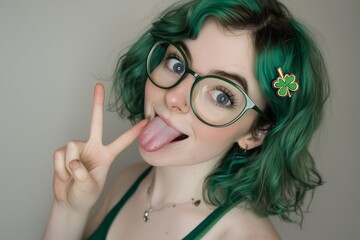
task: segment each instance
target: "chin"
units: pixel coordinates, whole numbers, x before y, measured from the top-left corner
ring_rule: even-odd
[[[182,167],[199,165],[204,165],[216,163],[225,156],[218,157],[220,156],[212,157],[214,156],[205,156],[203,152],[204,151],[200,151],[192,149],[187,149],[185,152],[184,148],[176,148],[173,146],[167,146],[163,148],[153,152],[149,152],[144,150],[141,146],[138,146],[140,154],[144,161],[150,165],[157,167]],[[200,155],[194,155],[194,153]]]
[[[170,156],[176,156],[176,154],[172,152],[168,151],[170,149],[165,149],[165,147],[156,151],[150,152],[145,150],[140,146],[138,145],[139,152],[143,160],[150,165],[158,167],[173,166],[180,166],[185,164],[183,159],[181,164],[178,159],[174,159],[174,158]]]

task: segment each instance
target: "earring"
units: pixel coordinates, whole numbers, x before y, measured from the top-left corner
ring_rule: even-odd
[[[245,148],[243,149],[244,153],[246,153],[248,149],[248,145],[246,144],[245,143]]]
[[[259,139],[261,137],[262,133],[261,131],[257,131],[256,134],[256,138]]]

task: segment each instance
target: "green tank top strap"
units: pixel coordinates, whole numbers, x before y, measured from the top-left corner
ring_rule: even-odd
[[[119,201],[110,211],[106,216],[102,222],[92,235],[91,234],[87,240],[97,240],[106,239],[107,234],[114,220],[122,208],[136,190],[145,177],[151,172],[152,166],[150,166],[141,174],[125,194]],[[193,230],[182,240],[198,240],[202,238],[213,226],[223,216],[232,208],[232,205],[222,205],[214,210],[209,216],[205,219]]]
[[[182,240],[198,240],[202,238],[213,226],[221,218],[234,206],[231,205],[222,205],[214,210],[209,216],[205,219],[193,230]]]
[[[102,223],[100,225],[96,230],[87,240],[94,240],[105,239],[112,223],[123,206],[128,200],[136,190],[144,178],[148,175],[152,168],[152,166],[150,166],[141,174],[125,194],[121,200],[116,204],[106,216]]]

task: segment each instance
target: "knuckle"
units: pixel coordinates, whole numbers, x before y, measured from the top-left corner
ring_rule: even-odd
[[[57,162],[65,160],[64,159],[64,150],[62,149],[60,150],[56,150],[53,154],[53,158],[55,166],[57,165]]]
[[[64,164],[65,158],[61,157],[57,157],[55,158],[54,159],[54,165],[56,171],[58,169]]]
[[[81,141],[70,141],[65,145],[64,149],[66,149],[66,151],[73,150],[78,150],[82,148],[86,143],[87,142]]]
[[[67,149],[72,149],[77,147],[77,142],[75,141],[71,141],[67,143],[66,146]]]

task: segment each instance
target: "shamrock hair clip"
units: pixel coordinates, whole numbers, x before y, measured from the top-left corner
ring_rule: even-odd
[[[275,80],[273,82],[273,86],[276,90],[277,88],[277,95],[280,97],[287,97],[285,96],[291,97],[290,91],[292,92],[296,92],[299,88],[299,86],[297,82],[296,81],[296,76],[293,74],[286,74],[284,75],[281,68],[279,67],[277,70],[280,76]]]

